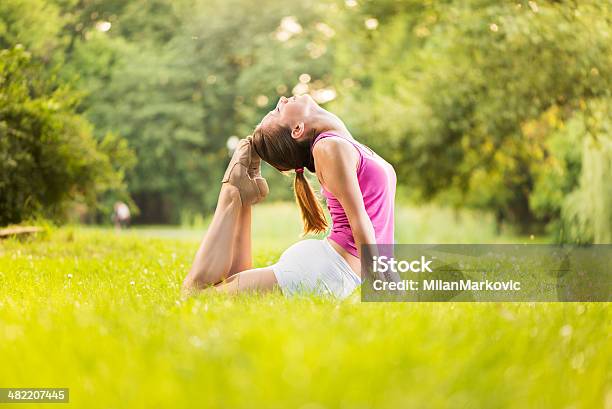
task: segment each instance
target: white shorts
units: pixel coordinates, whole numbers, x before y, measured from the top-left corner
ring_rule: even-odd
[[[281,256],[278,262],[271,266],[280,287],[284,295],[289,296],[299,293],[329,295],[342,299],[348,296],[361,284],[361,280],[353,271],[346,261],[331,245],[326,239],[319,240],[313,239],[306,239],[298,242],[289,247]]]

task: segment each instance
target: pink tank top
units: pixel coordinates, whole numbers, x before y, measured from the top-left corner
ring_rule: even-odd
[[[323,132],[316,137],[311,147],[311,151],[319,140],[328,137],[340,137],[350,142],[357,150],[359,154],[359,163],[357,171],[357,178],[363,198],[366,211],[370,218],[374,229],[377,244],[394,244],[394,203],[396,188],[396,175],[393,167],[369,148],[352,139],[330,132]],[[321,187],[321,193],[326,199],[332,222],[331,230],[329,237],[354,256],[359,257],[352,231],[346,214],[339,201],[332,194]]]

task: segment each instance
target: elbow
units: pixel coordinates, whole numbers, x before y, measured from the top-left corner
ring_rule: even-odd
[[[357,225],[355,229],[353,229],[353,233],[354,239],[357,244],[376,244],[375,232],[371,222],[368,220],[369,223],[364,223],[360,225]]]

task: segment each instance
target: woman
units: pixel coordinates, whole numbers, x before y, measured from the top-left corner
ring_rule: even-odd
[[[278,286],[286,296],[301,291],[329,294],[339,298],[347,297],[361,282],[360,260],[362,244],[393,244],[396,176],[393,167],[370,149],[355,140],[338,117],[322,108],[308,95],[289,98],[281,97],[274,110],[269,112],[255,129],[252,137],[241,140],[226,171],[214,217],[197,253],[192,267],[183,284],[185,292],[194,292],[209,286],[221,292],[235,293],[248,290],[269,290]],[[326,231],[327,225],[324,213],[304,175],[304,168],[315,173],[322,187],[321,192],[326,198],[332,221],[331,232],[327,238],[320,240],[301,240],[287,249],[275,265],[252,269],[251,252],[251,205],[263,200],[268,192],[267,182],[260,175],[260,158],[282,172],[295,170],[294,186],[296,198],[301,210],[305,233]]]

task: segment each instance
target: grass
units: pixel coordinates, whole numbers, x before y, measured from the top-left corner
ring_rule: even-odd
[[[0,387],[70,387],[70,407],[81,408],[361,408],[612,408],[611,316],[608,303],[506,303],[458,304],[360,303],[357,294],[342,302],[316,298],[285,299],[277,293],[229,297],[206,295],[181,302],[177,292],[202,234],[202,230],[149,228],[116,233],[111,229],[72,227],[57,229],[40,238],[25,241],[9,240],[0,243]],[[398,242],[484,242],[525,240],[520,238],[494,236],[491,218],[465,213],[458,220],[452,212],[433,208],[419,209],[402,208],[398,213]],[[281,250],[299,237],[299,220],[292,206],[278,204],[256,207],[254,226],[255,263],[259,266],[274,262]]]

